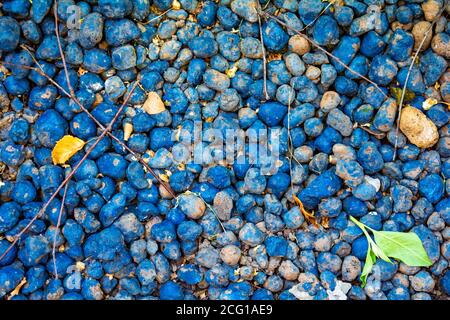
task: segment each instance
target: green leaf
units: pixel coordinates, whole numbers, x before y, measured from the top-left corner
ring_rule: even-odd
[[[367,253],[365,262],[364,267],[361,274],[360,279],[362,284],[361,285],[363,288],[366,284],[368,275],[369,275],[376,261],[376,257],[369,245],[369,247]]]
[[[392,262],[389,258],[387,253],[382,249],[372,240],[371,246],[372,248],[372,250],[376,257],[377,257],[387,262],[392,263]]]
[[[414,233],[407,233],[383,231],[370,230],[373,232],[376,244],[377,244],[383,253],[389,257],[394,258],[403,262],[409,266],[430,266],[432,263],[427,254],[423,246],[419,237]]]
[[[386,255],[377,245],[370,236],[366,228],[367,228],[372,231],[372,229],[366,226],[362,223],[356,219],[354,217],[350,216],[350,220],[356,224],[363,232],[367,239],[369,248],[368,251],[371,250],[374,255],[388,262],[392,263],[391,261]]]
[[[350,215],[350,220],[356,224],[362,230],[366,237],[368,242],[368,249],[365,264],[360,277],[363,287],[365,286],[367,278],[376,262],[377,257],[386,261],[392,263],[389,257],[399,260],[410,266],[430,266],[432,264],[425,250],[419,237],[414,233],[407,233],[383,231],[377,231],[367,226]],[[373,240],[369,234],[368,230],[372,232],[374,236]]]

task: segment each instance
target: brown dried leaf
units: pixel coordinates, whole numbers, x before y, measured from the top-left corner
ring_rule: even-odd
[[[325,228],[328,229],[329,227],[329,217],[323,217],[321,221],[321,225]]]
[[[317,227],[319,226],[319,225],[316,218],[313,213],[308,212],[304,207],[303,204],[299,198],[294,194],[292,196],[295,202],[298,206],[301,212],[304,216],[307,221]]]

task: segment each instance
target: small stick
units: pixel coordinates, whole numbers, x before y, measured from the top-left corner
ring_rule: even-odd
[[[267,65],[266,54],[263,36],[262,29],[261,18],[259,14],[258,15],[258,20],[260,37],[262,54],[263,56],[263,74],[264,80],[263,87],[263,91],[265,98],[266,101],[270,99],[270,98],[267,92]]]
[[[70,183],[66,183],[64,190],[63,196],[58,217],[57,224],[53,239],[52,254],[54,269],[55,275],[55,279],[58,279],[58,272],[56,262],[56,248],[57,236],[58,234],[64,208],[65,201],[68,187]]]
[[[382,93],[386,98],[388,97],[384,92],[377,84],[361,74],[356,71],[355,71],[343,62],[337,57],[323,48],[315,41],[311,39],[307,36],[294,28],[288,25],[284,22],[276,17],[266,12],[260,10],[260,14],[272,19],[276,21],[283,26],[288,29],[291,30],[299,35],[305,39],[309,42],[315,47],[333,59],[344,67],[344,68],[368,82],[370,83]]]
[[[204,200],[200,193],[193,192],[189,190],[184,193],[184,194],[189,195],[187,194],[191,194],[195,195],[201,199],[207,208],[211,210],[211,211],[214,215],[219,223],[224,233],[226,230],[218,216],[214,208],[208,203]],[[177,207],[179,203],[177,198],[177,202],[175,206],[176,207]]]
[[[309,23],[303,28],[299,31],[301,32],[305,31],[305,30],[316,22],[320,16],[322,16],[329,7],[334,4],[335,0],[331,0],[328,4],[320,13],[320,14],[315,17],[314,20]]]
[[[54,80],[45,73],[42,68],[33,55],[31,55],[34,61],[41,69],[34,67],[23,65],[19,65],[7,62],[2,61],[3,64],[15,67],[23,68],[25,69],[34,71],[45,77],[63,93],[72,100],[99,126],[101,130],[107,129],[76,99],[73,99],[67,91]],[[173,198],[176,198],[176,195],[169,185],[165,183],[143,159],[141,156],[127,146],[125,143],[110,132],[106,134],[118,143],[138,160],[155,178],[166,190]],[[26,47],[22,47],[26,50],[31,54],[31,53]]]
[[[294,184],[293,186],[292,177],[292,163],[293,151],[293,147],[292,138],[290,130],[290,124],[291,108],[291,104],[292,92],[290,92],[288,100],[288,115],[287,122],[288,142],[288,147],[289,157],[288,155],[289,164],[290,180],[291,192],[293,195]]]
[[[112,129],[112,127],[119,117],[120,114],[127,103],[137,85],[138,81],[136,81],[129,93],[115,115],[107,127],[101,134],[93,144],[86,152],[82,159],[78,162],[70,173],[56,189],[55,191],[40,210],[18,234],[14,236],[14,240],[7,249],[0,257],[0,261],[5,257],[7,253],[11,250],[21,237],[46,210],[50,204],[60,191],[68,182],[81,166],[101,140],[106,136],[106,133]]]
[[[365,131],[374,136],[378,139],[383,139],[386,135],[386,133],[380,132],[376,132],[367,127],[361,126],[357,126],[360,128]]]
[[[100,129],[105,130],[105,128],[80,102],[76,97],[76,96],[69,93],[60,85],[54,80],[46,74],[42,67],[31,52],[24,46],[21,47],[28,52],[39,69],[37,68],[25,66],[10,64],[12,63],[1,62],[8,65],[13,65],[17,67],[22,67],[26,69],[30,69],[35,71],[45,77],[63,93],[78,105],[82,111],[86,113],[100,128]],[[125,143],[110,132],[107,132],[107,135],[117,142],[137,159],[155,178],[166,190],[173,198],[176,198],[176,195],[170,187],[163,181],[160,178],[147,163],[143,160],[141,156],[127,146]],[[70,81],[67,76],[68,87],[71,88]],[[61,53],[62,57],[64,55]],[[66,77],[68,74],[66,72]]]
[[[396,134],[395,139],[394,150],[393,161],[395,161],[398,147],[398,138],[400,121],[401,117],[401,113],[404,101],[404,98],[406,93],[406,89],[412,69],[417,58],[419,53],[421,50],[427,38],[429,33],[432,29],[434,25],[442,14],[446,7],[448,0],[447,0],[441,9],[424,34],[424,36],[418,47],[410,64],[406,78],[402,89],[402,93],[399,105],[399,109],[397,118],[396,129]]]
[[[55,32],[57,38],[58,46],[64,69],[66,80],[69,90],[69,94],[67,94],[66,90],[59,85],[59,89],[65,93],[70,98],[80,107],[82,111],[86,113],[103,131],[105,128],[80,102],[76,96],[72,86],[68,72],[67,64],[61,43],[58,25],[57,4],[58,1],[56,0],[54,8]],[[168,192],[174,199],[176,196],[172,189],[161,180],[160,178],[144,160],[136,153],[131,149],[123,142],[112,134],[111,132],[107,132],[108,136],[109,136],[116,141],[125,149],[133,155],[155,178]],[[44,74],[45,72],[41,66],[35,58],[33,54],[26,49],[32,57],[35,62],[39,67]],[[172,10],[172,8],[165,11],[162,15]],[[51,79],[50,77],[47,78]]]
[[[141,23],[145,25],[151,23],[153,21],[158,19],[162,17],[169,12],[173,10],[173,8],[170,8],[168,9],[159,15],[155,17],[154,17],[148,21],[144,23]]]
[[[57,39],[58,47],[62,61],[65,74],[66,80],[71,96],[76,97],[72,86],[71,85],[66,62],[64,53],[62,48],[59,31],[58,22],[58,13],[57,15],[58,0],[55,0],[54,9],[55,30],[55,32]]]

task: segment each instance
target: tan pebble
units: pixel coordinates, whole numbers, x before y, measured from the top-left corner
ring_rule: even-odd
[[[422,5],[422,9],[424,13],[425,19],[428,21],[432,21],[435,19],[439,12],[441,8],[441,4],[439,1],[435,0],[427,0],[429,1],[425,1]]]
[[[166,190],[166,189],[163,185],[159,185],[159,192],[162,198],[165,199],[170,199],[174,197]]]
[[[445,86],[442,86],[440,87],[441,91],[441,95],[443,100],[448,103],[450,102],[450,93],[447,92],[447,90],[445,90]],[[441,77],[440,81],[441,83],[445,83],[450,82],[450,72],[445,72]]]
[[[318,67],[314,66],[309,66],[306,71],[305,74],[306,77],[311,80],[314,80],[319,78],[321,74],[321,70]]]
[[[355,156],[350,147],[346,145],[339,143],[333,145],[332,149],[335,160],[333,161],[337,161],[337,159],[342,160],[355,160]]]
[[[306,39],[299,35],[293,35],[289,40],[288,46],[291,51],[298,54],[299,55],[303,55],[308,52],[310,51],[310,45],[308,41]]]
[[[450,43],[447,39],[447,41],[442,33],[439,33],[433,37],[431,45],[433,51],[437,54],[446,58],[446,59],[450,59]]]
[[[278,270],[281,276],[285,279],[289,281],[293,281],[297,279],[299,274],[299,270],[290,260],[286,260],[282,262]]]
[[[334,91],[328,91],[324,93],[320,102],[320,106],[323,111],[327,112],[334,108],[338,106],[341,101],[339,94]]]
[[[441,84],[446,82],[450,82],[450,70],[446,72],[440,77],[439,81]]]
[[[417,50],[425,37],[426,36],[426,38],[421,48],[421,51],[425,51],[429,46],[431,42],[432,36],[432,30],[429,31],[427,35],[426,35],[425,35],[429,29],[431,25],[431,23],[427,21],[420,21],[413,26],[412,32],[414,39],[414,50]]]
[[[441,98],[439,90],[433,87],[429,87],[427,91],[426,97],[429,98],[435,99],[439,101],[441,100]]]
[[[400,122],[400,129],[405,135],[411,143],[421,148],[428,148],[436,144],[439,138],[438,131],[436,125],[419,110],[413,107],[405,107],[402,112]]]
[[[232,266],[237,264],[239,261],[241,257],[241,252],[240,248],[234,245],[227,245],[221,249],[220,254],[221,260],[228,265]]]
[[[159,96],[156,92],[150,92],[147,97],[147,99],[144,103],[143,107],[144,111],[151,115],[156,114],[158,114],[166,110],[163,102]]]

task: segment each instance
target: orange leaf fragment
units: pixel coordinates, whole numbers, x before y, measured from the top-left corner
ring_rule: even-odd
[[[321,221],[321,225],[325,228],[328,229],[329,227],[329,217],[323,217]]]
[[[308,212],[304,207],[302,202],[301,201],[295,194],[292,195],[295,202],[298,206],[301,212],[304,216],[307,221],[317,227],[319,226],[319,225],[316,218],[313,213]]]

